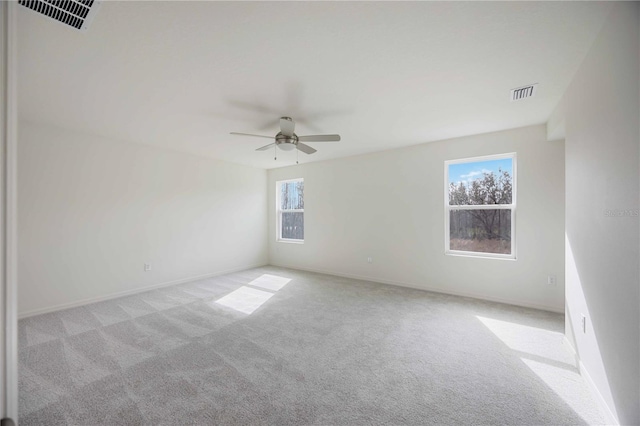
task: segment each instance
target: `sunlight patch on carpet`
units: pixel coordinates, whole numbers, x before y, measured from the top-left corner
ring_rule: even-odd
[[[244,286],[243,286],[223,297],[215,302],[217,304],[228,307],[240,312],[250,315],[257,309],[274,295],[274,293],[272,293]]]
[[[274,275],[264,274],[252,281],[248,285],[262,288],[267,290],[276,291],[280,290],[284,286],[291,281],[291,279]]]
[[[590,395],[579,372],[575,360],[571,354],[562,347],[563,334],[561,333],[511,322],[476,316],[492,333],[517,354],[522,362],[584,420],[588,422],[588,417],[583,414],[585,399],[590,399]]]
[[[583,414],[585,407],[584,401],[592,398],[584,383],[584,379],[580,375],[577,370],[563,368],[546,363],[523,358],[520,359],[548,386],[559,396],[579,415],[588,423],[589,416]],[[594,403],[593,410],[598,410]]]
[[[214,303],[231,308],[237,311],[250,315],[268,300],[279,290],[292,280],[291,279],[269,274],[264,274],[248,283],[247,286],[243,286],[228,294],[214,302]],[[253,287],[258,287],[270,291],[264,291]]]
[[[562,345],[563,338],[563,334],[561,333],[506,321],[476,316],[487,328],[511,349],[540,357],[567,364],[572,367],[576,367],[574,360],[569,354],[557,349]]]

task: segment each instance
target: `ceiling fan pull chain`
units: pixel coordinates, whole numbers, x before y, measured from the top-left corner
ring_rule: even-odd
[[[274,144],[274,161],[278,160],[277,159],[277,145]]]
[[[298,162],[298,149],[296,149],[296,164],[300,164]]]

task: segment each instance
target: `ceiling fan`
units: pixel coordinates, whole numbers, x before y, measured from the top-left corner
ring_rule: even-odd
[[[289,117],[280,117],[280,131],[275,137],[235,132],[231,132],[232,135],[248,136],[274,139],[274,142],[259,148],[255,151],[264,151],[274,146],[286,151],[290,151],[296,149],[307,154],[314,154],[317,150],[310,146],[301,142],[336,142],[341,140],[340,136],[336,134],[324,135],[315,135],[299,136],[294,133],[295,123],[293,119]]]

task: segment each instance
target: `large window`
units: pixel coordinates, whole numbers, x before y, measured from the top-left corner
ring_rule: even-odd
[[[280,181],[276,182],[277,235],[278,241],[300,242],[304,241],[304,179],[296,179],[294,180]]]
[[[508,154],[448,161],[445,162],[445,253],[452,254],[515,259],[516,167],[516,154]]]

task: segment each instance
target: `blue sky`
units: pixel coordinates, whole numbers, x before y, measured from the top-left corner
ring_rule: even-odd
[[[453,164],[449,165],[449,183],[453,182],[457,183],[462,181],[469,182],[483,177],[483,172],[493,172],[497,174],[499,169],[506,170],[513,176],[512,158],[505,158],[507,159],[502,159],[463,163]]]

